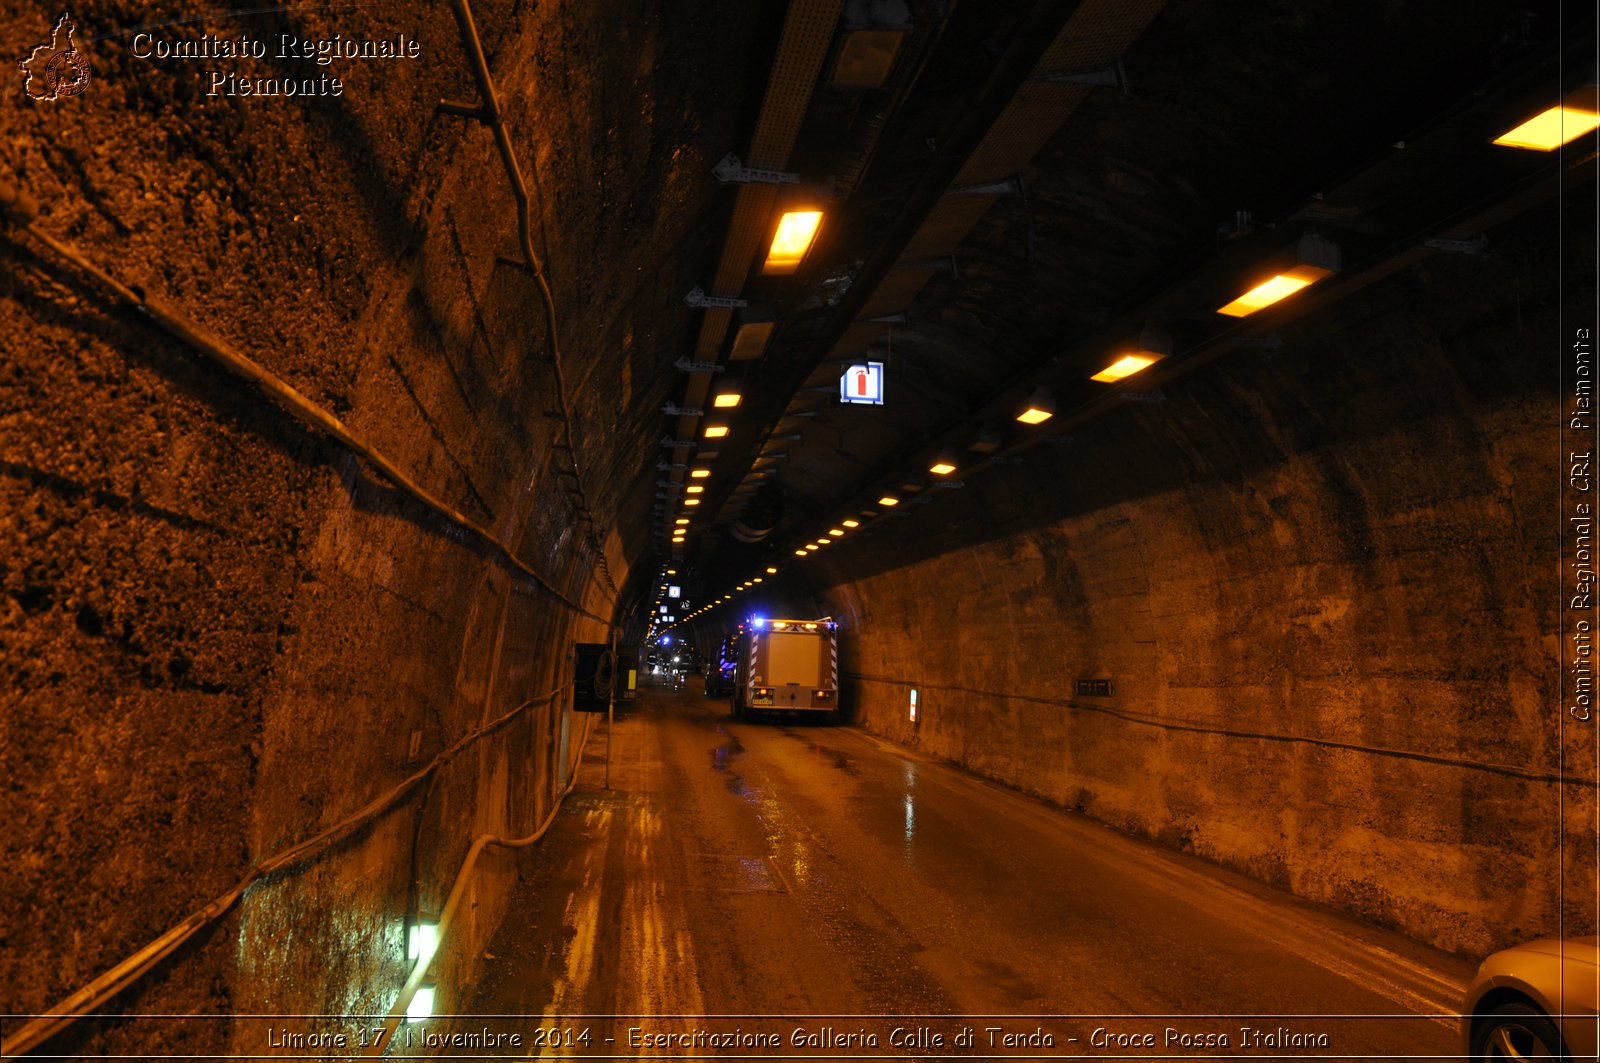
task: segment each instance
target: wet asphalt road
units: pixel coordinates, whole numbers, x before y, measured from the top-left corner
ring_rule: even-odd
[[[611,790],[603,789],[604,719],[591,735],[578,783],[545,841],[524,863],[525,881],[490,950],[489,973],[466,1004],[471,1013],[528,1017],[496,1021],[526,1034],[527,1055],[760,1058],[787,1055],[894,1058],[1211,1057],[1358,1059],[1451,1055],[1457,1048],[1453,1017],[1471,965],[1177,854],[1166,852],[845,727],[731,720],[725,699],[706,699],[692,676],[686,686],[649,686],[612,735]],[[710,1035],[774,1033],[782,1046],[720,1045]],[[539,1016],[567,1042],[554,1052],[536,1047]],[[1032,1043],[1005,1044],[1007,1035],[1033,1035]]]

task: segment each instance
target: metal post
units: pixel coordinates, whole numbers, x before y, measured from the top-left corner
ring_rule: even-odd
[[[612,732],[614,728],[614,709],[616,690],[617,659],[616,652],[616,629],[614,624],[611,630],[611,645],[613,676],[608,699],[605,781],[605,789],[609,790],[611,786],[611,762]]]

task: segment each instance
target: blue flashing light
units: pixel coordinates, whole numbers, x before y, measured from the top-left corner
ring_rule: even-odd
[[[670,635],[664,635],[661,640],[663,645],[670,645],[672,641]]]
[[[756,629],[760,629],[764,627],[766,622],[764,618],[760,617],[752,617],[752,624]]]

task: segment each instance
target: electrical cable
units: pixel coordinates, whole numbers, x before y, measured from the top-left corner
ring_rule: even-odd
[[[568,784],[546,817],[532,833],[524,837],[508,839],[490,835],[481,835],[473,840],[461,865],[435,927],[434,957],[441,951],[471,874],[481,853],[490,846],[502,848],[524,848],[540,840],[552,824],[566,796],[570,794],[577,784],[576,758]],[[367,1056],[381,1056],[388,1050],[393,1032],[404,1019],[418,989],[427,983],[433,956],[416,963],[384,1020],[384,1031],[363,1054]],[[593,729],[593,715],[585,714],[585,727],[582,737],[575,745],[576,755],[579,759]]]
[[[1600,781],[1513,765],[1491,763],[1388,747],[1380,747],[1300,735],[1251,731],[1186,723],[1167,718],[1066,699],[983,690],[957,685],[942,685],[864,674],[844,673],[845,677],[859,681],[929,690],[947,691],[1050,706],[1064,706],[1080,711],[1107,715],[1132,723],[1167,730],[1245,739],[1309,745],[1480,771],[1555,785],[1572,784],[1592,789],[1600,788]]]
[[[0,211],[58,258],[93,278],[102,288],[193,349],[254,386],[271,401],[310,428],[338,442],[356,454],[383,479],[438,515],[482,541],[504,564],[531,581],[573,611],[607,625],[611,621],[573,601],[531,565],[519,558],[493,531],[459,511],[421,485],[374,446],[271,371],[158,300],[124,284],[98,267],[80,252],[35,226],[30,199],[22,192],[0,184]]]
[[[610,572],[604,550],[595,534],[592,514],[577,457],[575,434],[559,346],[556,310],[552,292],[533,242],[530,197],[505,124],[493,78],[489,70],[481,39],[467,0],[452,0],[452,6],[464,48],[468,54],[481,101],[478,108],[447,102],[442,105],[447,112],[475,118],[491,129],[516,202],[519,240],[527,268],[537,282],[545,312],[553,375],[566,443],[565,449],[579,496],[578,511],[585,524],[585,536],[595,555],[614,604],[619,592]]]
[[[427,765],[339,822],[254,864],[234,887],[194,912],[141,949],[57,1003],[44,1014],[36,1016],[0,1041],[0,1057],[8,1058],[27,1053],[122,992],[206,926],[222,916],[257,881],[315,855],[398,804],[404,796],[473,743],[504,726],[534,706],[550,702],[566,690],[562,687],[528,700],[494,720],[464,735]],[[557,799],[552,817],[571,788],[570,784]],[[586,725],[584,742],[592,725]]]

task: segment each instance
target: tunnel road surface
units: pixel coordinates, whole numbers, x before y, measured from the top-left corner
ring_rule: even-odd
[[[604,789],[604,719],[587,742],[578,784],[549,834],[524,868],[526,877],[489,951],[488,972],[461,1010],[498,1017],[475,1025],[523,1031],[527,1056],[924,1058],[1189,1057],[1356,1059],[1454,1057],[1454,1017],[1471,964],[1324,910],[1195,859],[1147,844],[846,727],[731,719],[726,700],[702,696],[697,683],[658,678],[614,727],[610,790]]]

